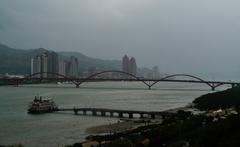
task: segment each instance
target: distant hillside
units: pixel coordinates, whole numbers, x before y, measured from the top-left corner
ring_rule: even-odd
[[[90,67],[98,67],[98,68],[107,70],[111,69],[116,70],[120,70],[121,68],[121,61],[115,60],[105,60],[94,58],[89,57],[78,52],[59,52],[60,55],[67,57],[74,56],[78,58],[79,60],[79,66],[80,70],[85,70],[89,68]]]
[[[30,50],[22,49],[15,49],[2,44],[0,44],[0,74],[8,73],[11,74],[29,74],[31,69],[31,63],[30,65],[31,57],[41,52],[45,51],[45,49],[28,49]],[[116,60],[103,60],[89,57],[77,52],[62,52],[58,53],[62,56],[65,56],[65,58],[69,58],[70,56],[74,56],[78,58],[79,62],[80,70],[84,70],[88,68],[89,67],[95,67],[103,69],[120,69],[121,67],[121,62]]]

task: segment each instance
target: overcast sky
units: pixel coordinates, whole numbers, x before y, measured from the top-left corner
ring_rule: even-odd
[[[228,79],[240,78],[240,0],[0,0],[0,42],[12,47],[19,48],[37,48],[41,47],[58,51],[77,51],[89,56],[105,59],[116,59],[120,60],[125,53],[136,58],[138,66],[143,67],[151,67],[157,64],[161,72],[174,73],[186,73],[209,77],[213,79],[220,77]]]

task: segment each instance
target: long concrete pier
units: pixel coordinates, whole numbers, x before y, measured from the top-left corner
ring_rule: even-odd
[[[95,108],[59,108],[55,111],[72,111],[76,114],[88,115],[97,116],[115,117],[124,118],[122,117],[134,118],[134,116],[138,115],[139,118],[143,118],[147,117],[153,119],[157,116],[166,117],[164,116],[171,114],[167,112],[164,112],[150,111],[146,111],[128,110],[121,110],[113,109]]]

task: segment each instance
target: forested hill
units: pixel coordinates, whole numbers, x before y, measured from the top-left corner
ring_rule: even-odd
[[[4,73],[15,74],[29,74],[31,69],[31,57],[41,52],[46,51],[46,49],[17,49],[6,46],[8,45],[0,44],[0,74],[6,74]],[[59,56],[64,56],[65,58],[69,58],[70,56],[74,56],[78,58],[79,62],[79,66],[80,70],[84,70],[89,68],[90,67],[97,67],[103,69],[108,69],[108,70],[112,69],[119,70],[121,67],[121,62],[117,60],[105,60],[94,58],[89,57],[82,54],[78,52],[59,52]]]
[[[236,87],[222,91],[213,93],[208,93],[210,94],[203,95],[193,101],[193,102],[195,105],[195,107],[201,110],[215,110],[223,108],[238,107],[240,107],[240,86]]]

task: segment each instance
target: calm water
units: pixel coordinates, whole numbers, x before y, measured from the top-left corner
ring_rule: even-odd
[[[31,115],[27,113],[27,107],[29,102],[37,95],[52,97],[57,104],[61,107],[67,108],[80,107],[90,107],[105,108],[124,109],[154,111],[160,111],[185,106],[197,97],[210,92],[210,88],[202,84],[184,84],[162,83],[155,86],[153,90],[147,90],[145,86],[141,83],[115,82],[100,82],[96,83],[86,83],[78,89],[73,87],[71,84],[59,85],[52,84],[30,85],[32,86],[27,85],[18,87],[0,87],[0,144],[5,145],[21,143],[26,146],[60,146],[70,144],[81,141],[88,135],[84,129],[94,126],[116,122],[117,118],[96,117],[88,116],[77,116],[72,113],[59,113],[61,112],[36,115]],[[226,89],[228,87],[219,87],[218,90]]]

